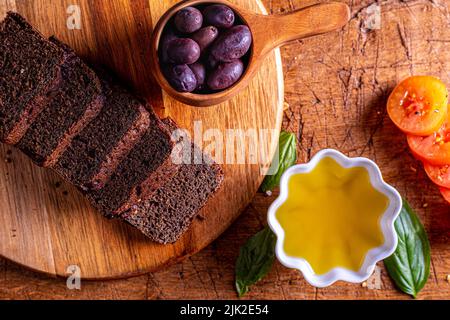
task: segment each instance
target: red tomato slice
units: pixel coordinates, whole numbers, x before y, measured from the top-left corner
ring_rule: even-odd
[[[388,100],[387,109],[389,115],[393,122],[404,132],[408,134],[426,136],[431,134],[440,128],[446,117],[447,112],[448,94],[445,84],[438,79],[430,76],[413,76],[402,81],[393,91]]]
[[[407,138],[409,146],[414,155],[421,160],[437,166],[443,166],[450,163],[450,117],[448,116],[446,120],[439,130],[428,136],[418,136],[408,135]]]
[[[444,188],[440,188],[440,191],[445,200],[450,204],[450,189]]]
[[[450,189],[450,165],[439,166],[435,166],[425,162],[424,165],[425,170],[430,179],[437,185],[441,187]]]

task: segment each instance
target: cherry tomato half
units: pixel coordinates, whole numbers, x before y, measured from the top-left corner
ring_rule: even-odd
[[[427,76],[414,76],[406,79],[399,84],[394,90],[388,99],[387,110],[390,117],[395,124],[404,132],[408,134],[426,136],[431,134],[440,128],[446,117],[447,112],[448,94],[445,84],[435,77]]]
[[[450,117],[448,116],[446,120],[439,130],[427,136],[418,136],[408,135],[407,138],[409,146],[414,155],[421,160],[436,166],[443,166],[450,163]]]
[[[424,166],[425,170],[430,179],[437,185],[441,187],[450,189],[450,165],[439,166],[435,166],[426,162],[425,161]]]
[[[445,200],[450,204],[450,189],[444,188],[440,188],[440,191]]]

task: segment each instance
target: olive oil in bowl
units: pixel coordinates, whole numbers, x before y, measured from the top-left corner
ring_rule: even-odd
[[[323,157],[311,172],[293,174],[288,181],[288,193],[287,198],[277,209],[275,215],[284,232],[283,248],[287,256],[304,259],[309,263],[315,274],[322,275],[338,267],[357,272],[363,265],[367,253],[372,249],[382,246],[385,241],[380,223],[383,216],[389,206],[390,201],[388,197],[373,186],[367,169],[363,167],[353,167],[345,168],[331,157]]]

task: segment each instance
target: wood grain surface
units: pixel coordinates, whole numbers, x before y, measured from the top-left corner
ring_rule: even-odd
[[[286,106],[283,128],[297,134],[299,141],[299,162],[304,162],[325,146],[335,148],[351,156],[365,155],[378,163],[387,182],[395,186],[410,203],[420,216],[429,234],[432,253],[431,277],[418,299],[450,299],[450,283],[446,280],[450,270],[450,208],[441,198],[437,189],[427,178],[421,166],[409,153],[404,136],[394,126],[385,114],[386,99],[393,86],[404,77],[413,74],[430,74],[440,77],[450,87],[450,40],[449,33],[450,19],[450,0],[403,0],[373,1],[354,0],[346,2],[351,6],[352,20],[341,32],[290,43],[282,49],[285,82]],[[96,282],[82,282],[82,290],[67,290],[65,280],[50,278],[30,271],[6,260],[0,260],[0,298],[11,299],[235,299],[234,284],[234,264],[238,254],[238,247],[265,225],[267,208],[277,195],[268,198],[258,193],[235,224],[215,242],[199,253],[160,272],[118,281]],[[325,289],[317,289],[308,285],[299,273],[276,264],[268,277],[255,286],[246,298],[253,299],[410,299],[397,290],[387,275],[383,265],[379,264],[379,278],[373,276],[367,286],[339,283]],[[299,8],[312,2],[301,0],[262,0],[272,13],[282,13]],[[373,3],[381,4],[381,28],[373,30],[367,29],[368,9]]]
[[[209,201],[189,230],[177,243],[169,245],[158,245],[130,226],[120,221],[110,221],[98,214],[74,188],[63,182],[53,172],[36,167],[18,151],[5,145],[0,147],[0,188],[0,255],[29,268],[50,274],[64,276],[69,266],[77,265],[85,279],[108,279],[132,276],[158,270],[198,252],[224,232],[250,202],[262,180],[266,169],[259,166],[270,163],[276,147],[281,126],[284,95],[281,60],[279,50],[272,53],[247,89],[230,101],[211,108],[197,108],[186,106],[162,93],[151,77],[149,50],[152,24],[177,1],[82,0],[78,1],[32,0],[3,2],[1,9],[3,14],[9,9],[16,10],[24,16],[45,35],[54,35],[70,45],[81,55],[93,63],[106,65],[117,72],[148,98],[163,116],[170,116],[183,128],[189,129],[200,148],[223,145],[223,149],[213,149],[224,169],[225,181],[216,196]],[[249,148],[246,148],[245,161],[241,164],[236,162],[240,159],[231,152],[230,144],[237,150],[239,145],[250,146],[248,137],[237,137],[227,140],[228,134],[233,129],[245,132],[249,129],[260,130],[273,130],[274,135],[269,134],[266,139],[258,139],[256,149],[267,156],[251,163]],[[80,30],[67,28],[68,12],[74,12],[74,4],[81,10]],[[258,1],[233,1],[247,9],[261,12],[263,8]],[[207,136],[210,129],[220,133],[223,139],[215,135]],[[202,126],[198,133],[194,134],[195,124]]]

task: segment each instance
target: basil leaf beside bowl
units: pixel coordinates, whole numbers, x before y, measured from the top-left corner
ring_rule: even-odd
[[[415,298],[427,282],[430,272],[430,244],[425,230],[417,215],[413,211],[404,199],[403,207],[399,216],[395,223],[395,228],[398,235],[398,245],[395,253],[384,261],[386,267],[389,274],[399,289]]]
[[[267,227],[249,239],[245,245],[241,247],[239,256],[236,263],[236,277],[235,284],[239,297],[241,297],[249,291],[249,287],[265,277],[271,269],[275,259],[275,254],[276,236],[269,227]]]
[[[297,141],[296,136],[292,133],[282,131],[280,134],[278,151],[279,155],[277,167],[275,174],[266,176],[266,177],[261,186],[261,191],[264,192],[272,191],[272,190],[279,185],[282,176],[285,171],[292,166],[297,163]]]

